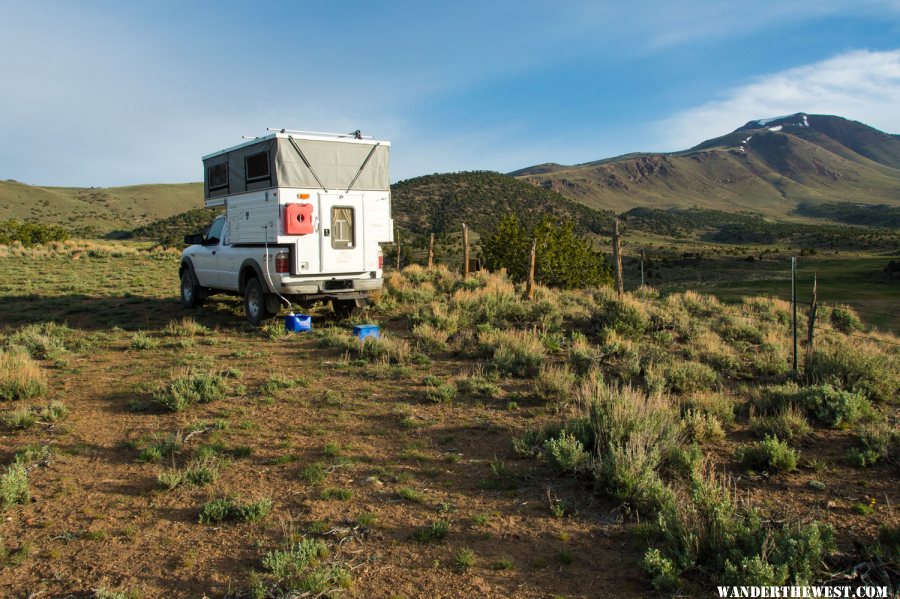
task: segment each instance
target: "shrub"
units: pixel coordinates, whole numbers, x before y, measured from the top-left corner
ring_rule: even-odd
[[[69,237],[69,230],[57,225],[21,221],[13,219],[0,222],[0,244],[7,245],[17,242],[26,247],[58,241],[66,241]]]
[[[851,345],[843,341],[827,348],[819,348],[813,351],[806,365],[805,376],[813,384],[832,384],[846,390],[862,393],[866,398],[876,402],[890,401],[896,397],[900,383],[900,376],[894,359],[869,345]]]
[[[479,335],[479,341],[484,351],[491,359],[491,366],[501,373],[513,376],[534,377],[539,373],[545,358],[545,350],[535,332],[508,330],[506,331],[489,331]]]
[[[796,467],[799,453],[791,448],[777,437],[767,435],[761,442],[745,446],[739,449],[736,454],[737,459],[746,468],[754,470],[781,471],[794,471]]]
[[[22,407],[17,409],[5,412],[2,417],[3,422],[7,427],[15,429],[27,429],[34,425],[38,419],[34,411],[29,407]]]
[[[6,352],[0,351],[0,399],[7,401],[29,399],[41,396],[47,392],[46,378],[40,366],[26,354],[18,352]]]
[[[326,488],[321,493],[321,498],[325,500],[335,500],[344,501],[349,500],[352,496],[352,490],[344,488]]]
[[[206,335],[211,333],[210,329],[189,317],[185,317],[178,321],[169,321],[163,330],[163,333],[170,336],[179,337],[190,337]]]
[[[219,472],[219,463],[217,459],[212,457],[204,457],[195,459],[188,464],[184,471],[184,480],[191,484],[198,486],[204,486],[213,483],[218,478]]]
[[[298,541],[289,543],[282,549],[269,551],[263,558],[262,564],[274,580],[270,586],[271,596],[286,596],[305,595],[322,596],[337,588],[347,588],[350,583],[350,575],[348,571],[338,566],[328,566],[321,563],[329,554],[328,548],[323,541],[317,539],[303,538]]]
[[[25,466],[21,461],[17,460],[7,468],[5,472],[0,476],[0,508],[4,511],[13,505],[26,503],[30,498],[30,491],[28,481],[28,474]]]
[[[457,393],[457,387],[451,383],[445,383],[435,386],[431,386],[426,389],[426,398],[433,403],[447,403],[452,401],[455,397]]]
[[[848,450],[848,457],[851,463],[860,467],[866,467],[896,453],[900,442],[900,433],[885,423],[881,423],[862,428],[856,435],[859,446]]]
[[[689,410],[683,415],[683,423],[686,434],[689,439],[699,443],[703,443],[720,440],[724,439],[725,434],[720,422],[715,415],[699,411]]]
[[[415,326],[412,330],[412,335],[426,350],[433,351],[444,351],[448,349],[448,340],[450,336],[450,332],[438,328],[429,323],[422,323]]]
[[[714,386],[717,380],[717,374],[712,368],[699,362],[679,361],[670,364],[665,367],[663,375],[666,381],[667,388],[674,392],[683,393],[709,389]]]
[[[38,412],[40,419],[48,423],[54,423],[67,417],[69,413],[69,410],[67,406],[60,401],[52,401]]]
[[[418,530],[413,533],[413,539],[421,543],[425,543],[442,540],[447,536],[451,524],[445,520],[439,519],[434,521],[429,525]]]
[[[843,424],[852,424],[873,414],[872,407],[862,394],[836,389],[828,384],[804,389],[800,400],[805,410],[815,419],[832,427],[837,427]]]
[[[455,559],[456,564],[461,570],[466,570],[474,566],[477,560],[476,555],[471,549],[465,548],[460,548],[456,554]]]
[[[220,523],[228,521],[249,522],[260,520],[270,512],[273,505],[270,499],[264,498],[254,502],[244,503],[238,499],[228,498],[217,498],[204,505],[201,509],[199,517],[200,524]]]
[[[156,389],[152,395],[154,401],[171,411],[181,411],[196,403],[206,403],[220,399],[225,396],[227,389],[227,383],[223,375],[211,373],[189,373],[182,376],[178,376]]]
[[[807,585],[818,579],[824,558],[834,550],[831,528],[816,523],[800,526],[779,526],[764,517],[754,508],[736,498],[732,488],[720,479],[709,476],[698,476],[692,482],[688,495],[678,501],[667,503],[660,514],[657,527],[663,546],[649,549],[645,554],[643,566],[653,577],[654,584],[661,589],[671,589],[681,585],[681,576],[699,574],[717,584],[736,585]]]
[[[857,331],[863,330],[863,324],[859,317],[854,310],[847,306],[837,306],[831,311],[830,318],[831,325],[840,332],[848,334]]]
[[[593,328],[598,331],[605,329],[611,329],[626,338],[638,338],[647,330],[650,324],[650,318],[643,306],[635,300],[629,298],[607,301],[592,316],[591,323]]]
[[[772,415],[758,415],[751,413],[749,420],[750,430],[759,437],[773,436],[790,441],[808,434],[811,429],[802,411],[790,405]]]
[[[584,469],[590,463],[590,454],[586,452],[582,443],[572,435],[563,431],[558,438],[548,439],[544,444],[545,453],[549,460],[561,473],[576,473]]]
[[[492,377],[474,374],[467,376],[463,376],[456,381],[456,386],[460,392],[469,395],[488,397],[494,399],[499,398],[502,394],[502,389]]]
[[[163,488],[167,490],[172,490],[181,485],[184,481],[184,476],[181,472],[174,468],[170,469],[166,469],[160,472],[157,476],[157,483]]]
[[[158,346],[158,341],[149,335],[141,331],[138,331],[131,336],[130,349],[140,351],[154,349]]]
[[[574,391],[577,381],[575,374],[566,366],[545,366],[541,369],[537,379],[536,389],[539,396],[545,400],[561,405],[567,404],[573,399]]]
[[[681,405],[682,413],[692,410],[715,416],[717,420],[724,424],[731,424],[735,417],[734,413],[735,403],[733,399],[727,395],[718,392],[702,391],[697,391],[681,398]]]

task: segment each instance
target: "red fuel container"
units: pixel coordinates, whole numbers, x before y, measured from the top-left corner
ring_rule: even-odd
[[[313,224],[313,205],[308,203],[291,203],[284,206],[285,235],[302,235],[314,233]]]

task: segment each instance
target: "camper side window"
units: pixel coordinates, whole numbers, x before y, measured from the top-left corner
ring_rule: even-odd
[[[215,190],[224,188],[228,186],[228,172],[227,163],[221,163],[207,167],[207,178],[209,190]]]
[[[351,249],[355,246],[354,239],[354,208],[350,207],[331,207],[331,226],[332,230],[331,241],[332,247],[336,249]]]
[[[268,179],[270,175],[269,170],[269,164],[268,151],[258,153],[245,157],[245,164],[246,180],[248,183],[261,180]]]

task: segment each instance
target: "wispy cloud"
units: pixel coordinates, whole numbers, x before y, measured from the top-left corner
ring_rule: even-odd
[[[800,112],[833,114],[857,120],[889,132],[900,132],[900,50],[879,52],[853,51],[819,62],[764,76],[727,91],[719,98],[699,106],[682,111],[653,125],[664,150],[683,149],[730,131],[751,120]]]

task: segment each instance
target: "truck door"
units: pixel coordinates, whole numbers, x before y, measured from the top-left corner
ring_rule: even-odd
[[[365,271],[365,246],[362,203],[362,194],[320,194],[319,199],[321,273],[326,274],[359,273]]]
[[[220,241],[225,223],[225,217],[221,216],[216,218],[204,234],[204,239],[197,251],[191,254],[191,259],[194,266],[194,270],[201,286],[215,287],[219,285],[218,252],[220,245]]]

